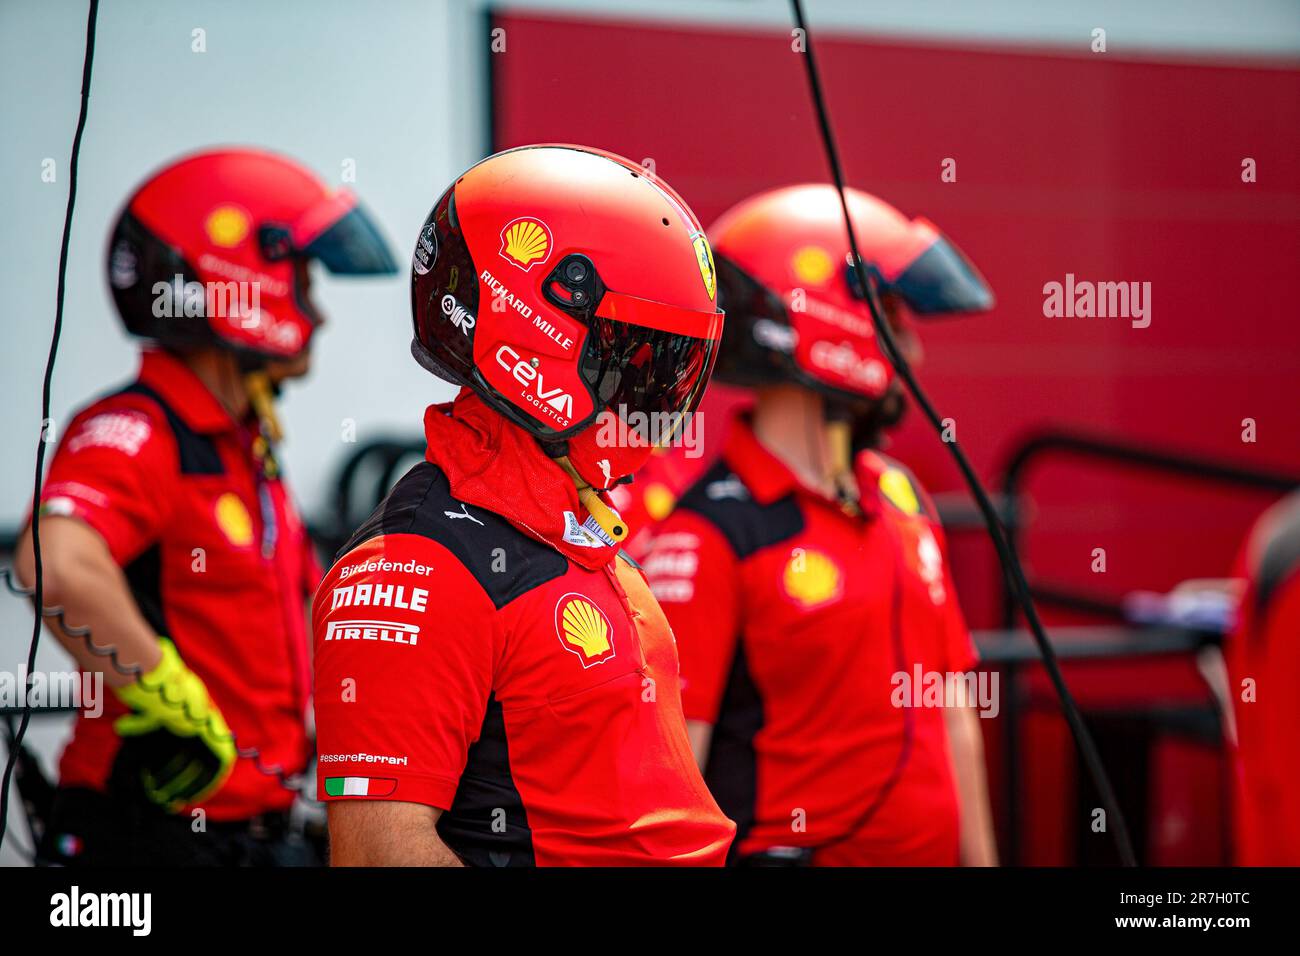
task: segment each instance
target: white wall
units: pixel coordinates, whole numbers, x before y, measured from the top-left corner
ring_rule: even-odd
[[[486,144],[481,63],[475,63],[467,37],[479,24],[469,7],[416,0],[293,3],[136,1],[101,4],[90,108],[83,142],[71,247],[63,338],[54,378],[53,415],[59,426],[81,402],[134,372],[135,348],[119,328],[103,274],[106,233],[124,198],[148,172],[175,155],[214,143],[261,143],[298,157],[330,181],[339,182],[345,159],[356,161],[355,189],[378,219],[404,267],[420,224],[445,184],[481,155]],[[39,418],[40,379],[53,321],[58,252],[66,200],[68,157],[77,115],[86,4],[77,0],[0,3],[0,210],[0,290],[0,404],[0,527],[14,527],[26,511]],[[287,469],[309,514],[323,501],[324,484],[344,451],[340,422],[355,418],[359,441],[396,428],[416,435],[423,405],[452,391],[419,368],[409,355],[410,322],[406,276],[351,281],[324,276],[317,295],[331,322],[317,340],[317,374],[285,395]],[[42,162],[48,156],[57,162],[57,182],[41,182]],[[207,52],[191,52],[191,30],[205,29]]]
[[[60,426],[77,406],[135,371],[135,348],[118,327],[104,276],[104,242],[120,203],[149,171],[179,153],[210,144],[255,143],[290,152],[336,183],[346,158],[356,162],[356,189],[381,224],[404,266],[423,218],[447,182],[481,155],[485,145],[483,64],[474,62],[469,36],[481,28],[475,9],[420,0],[386,0],[381,4],[318,0],[308,3],[271,3],[252,0],[133,0],[101,4],[88,120],[83,140],[70,255],[63,338],[54,377],[53,416]],[[78,110],[86,5],[78,0],[4,0],[0,7],[0,400],[0,530],[15,528],[27,511],[39,423],[40,383],[53,320],[58,254],[67,193],[67,163]],[[340,421],[355,418],[359,441],[393,430],[417,436],[423,407],[452,394],[411,360],[408,288],[404,275],[385,280],[321,280],[318,298],[331,321],[317,341],[317,374],[285,397],[286,465],[308,515],[324,501],[325,483],[349,447],[341,441]],[[22,673],[33,614],[22,602],[0,592],[0,670]],[[62,720],[34,721],[28,740],[47,761],[55,760],[68,725]],[[47,635],[37,666],[44,671],[66,667],[63,653]],[[191,52],[191,30],[206,29],[207,53]],[[57,182],[42,183],[42,161],[49,156],[57,162]],[[0,865],[17,860],[7,839]],[[14,810],[18,840],[29,842]]]

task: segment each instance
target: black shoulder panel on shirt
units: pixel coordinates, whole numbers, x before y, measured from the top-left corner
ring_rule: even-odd
[[[157,391],[141,382],[135,382],[113,394],[132,394],[144,396],[157,405],[165,415],[178,447],[180,470],[182,474],[220,475],[226,473],[215,443],[209,437],[196,432],[189,427],[162,397]]]
[[[503,518],[482,508],[472,507],[452,497],[446,475],[435,465],[426,461],[415,465],[394,487],[388,496],[361,526],[335,559],[380,534],[415,534],[434,540],[450,551],[475,578],[498,609],[531,590],[566,573],[569,565],[565,556],[521,532]]]
[[[720,460],[682,496],[676,507],[701,515],[715,525],[728,541],[739,560],[747,558],[763,548],[788,540],[804,529],[804,519],[793,493],[767,505],[755,501],[743,481]]]

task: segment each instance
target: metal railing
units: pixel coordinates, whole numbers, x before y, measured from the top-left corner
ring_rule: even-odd
[[[1001,487],[1002,513],[1010,544],[1018,556],[1022,554],[1026,528],[1024,517],[1026,476],[1030,468],[1051,455],[1087,459],[1127,469],[1186,479],[1194,481],[1283,494],[1300,487],[1300,475],[1246,466],[1199,454],[1175,450],[1162,450],[1132,442],[1068,431],[1045,431],[1017,445],[1004,466]],[[1118,602],[1062,584],[1037,581],[1029,580],[1031,596],[1043,603],[1115,618],[1123,618]],[[1014,628],[1018,617],[1014,595],[1008,583],[1004,579],[1001,601],[1001,621],[1004,628]]]

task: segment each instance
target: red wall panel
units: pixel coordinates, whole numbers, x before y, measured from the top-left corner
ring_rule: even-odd
[[[927,355],[921,378],[988,482],[1018,443],[1046,427],[1074,429],[1300,475],[1300,333],[1296,278],[1300,259],[1300,68],[1294,63],[1136,61],[1100,55],[889,41],[818,34],[819,61],[849,182],[941,225],[978,264],[999,297],[992,314],[923,327]],[[508,52],[493,56],[495,147],[559,140],[599,146],[654,165],[708,223],[731,204],[763,188],[829,179],[799,56],[790,50],[790,33],[504,14]],[[1165,589],[1186,578],[1227,574],[1243,535],[1271,496],[1052,461],[1035,470],[1030,481],[1032,528],[1023,551],[1031,574],[1116,599],[1134,588]],[[1172,741],[1155,749],[1149,857],[1159,863],[1217,863],[1223,854],[1217,755]],[[1040,711],[1021,730],[1034,758],[1024,769],[1024,862],[1063,863],[1074,853],[1066,821],[1075,759],[1059,717]],[[1151,282],[1151,325],[1139,330],[1124,319],[1045,318],[1043,286],[1069,274],[1085,280]],[[1182,664],[1072,668],[1071,685],[1096,706],[1137,696],[1194,703],[1205,691]],[[988,544],[972,536],[953,542],[962,605],[975,626],[995,625],[999,579]],[[928,427],[914,415],[899,431],[894,449],[934,491],[960,488],[960,477]],[[1095,547],[1108,551],[1105,575],[1089,570]],[[1257,442],[1242,443],[1242,418],[1257,420]],[[940,181],[941,161],[956,159],[957,182]],[[1245,157],[1257,161],[1258,182],[1241,182]],[[995,771],[1003,757],[991,738]]]
[[[1300,73],[1291,65],[1137,62],[1110,57],[876,41],[822,34],[818,53],[849,181],[941,224],[976,261],[999,295],[993,314],[925,327],[925,383],[988,478],[1018,440],[1042,426],[1068,426],[1300,473],[1300,339],[1294,278],[1300,261]],[[638,160],[649,159],[707,223],[735,201],[766,187],[828,177],[799,58],[786,33],[503,14],[508,52],[493,56],[496,146],[559,140],[602,146]],[[1236,544],[1268,496],[1228,496],[1221,489],[1124,478],[1053,465],[1032,481],[1037,518],[1026,554],[1042,574],[1113,596],[1134,587],[1165,588],[1186,577],[1227,573]],[[1139,330],[1123,319],[1045,319],[1043,285],[1068,273],[1087,280],[1151,282],[1152,325]],[[936,490],[958,486],[958,477],[925,425],[915,418],[900,431],[897,449]],[[1109,569],[1105,581],[1088,571],[1093,547],[1107,547]],[[1240,422],[1257,419],[1258,443],[1242,444]],[[1258,183],[1241,182],[1242,158],[1257,160]],[[957,182],[939,181],[944,157],[957,160]],[[986,607],[968,608],[977,621],[988,624]]]

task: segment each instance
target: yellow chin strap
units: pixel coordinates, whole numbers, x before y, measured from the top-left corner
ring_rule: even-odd
[[[566,456],[555,459],[574,482],[578,493],[580,504],[610,538],[617,544],[621,544],[627,536],[628,530],[626,523],[599,496],[589,483],[582,478]]]
[[[852,436],[851,425],[848,421],[835,420],[825,423],[825,432],[829,456],[828,467],[830,480],[834,486],[842,508],[852,513],[860,513],[860,492],[852,466]]]
[[[280,442],[283,437],[283,432],[275,407],[273,393],[268,376],[264,371],[249,372],[244,376],[244,380],[251,407],[258,418],[264,437],[273,444]]]
[[[259,434],[254,441],[254,452],[260,464],[265,477],[272,478],[278,476],[278,462],[274,452],[276,445],[283,439],[283,431],[275,407],[273,391],[268,377],[264,371],[248,372],[244,377],[245,386],[251,407],[259,420]]]

